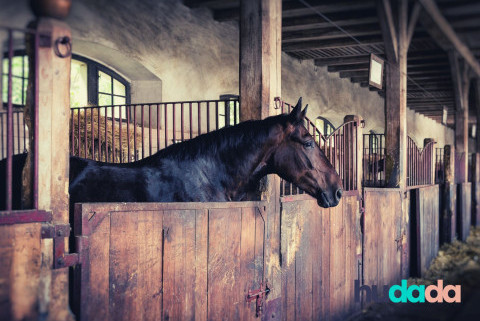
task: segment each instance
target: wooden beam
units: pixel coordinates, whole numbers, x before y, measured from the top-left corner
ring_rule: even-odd
[[[344,32],[335,27],[329,28],[321,28],[302,30],[288,31],[283,33],[282,38],[283,43],[303,41],[312,40],[324,40],[328,39],[337,38],[348,37]],[[369,24],[365,25],[358,25],[342,28],[346,31],[351,35],[356,37],[361,36],[365,36],[380,35],[381,33],[378,28],[377,24]]]
[[[184,0],[183,3],[186,6],[192,8],[206,7],[214,9],[219,8],[237,7],[238,8],[240,4],[240,0]]]
[[[323,49],[329,49],[342,48],[354,46],[359,46],[359,44],[354,40],[350,38],[338,38],[336,39],[332,39],[320,41],[308,41],[296,43],[286,43],[282,44],[282,49],[286,52],[290,52],[306,50]],[[377,36],[371,37],[359,37],[357,38],[362,44],[367,45],[378,45],[383,43],[382,37]]]
[[[344,65],[328,66],[327,70],[330,72],[350,71],[368,71],[369,69],[369,64],[347,64],[349,65]]]
[[[412,11],[409,22],[408,21],[407,34],[407,41],[406,39],[407,46],[410,44],[414,33],[416,23],[417,23],[421,8],[420,4],[417,2],[415,2]]]
[[[314,14],[302,17],[288,18],[283,19],[282,28],[284,32],[296,30],[302,30],[316,28],[328,28],[332,26],[330,22],[327,21],[317,14]],[[378,22],[378,18],[369,11],[349,11],[343,12],[329,14],[328,18],[334,21],[338,25],[343,27],[345,26],[365,24]]]
[[[368,78],[368,71],[344,71],[339,73],[340,78],[346,78],[357,77],[361,77]]]
[[[386,53],[389,58],[389,61],[394,62],[394,63],[398,61],[398,45],[397,32],[394,21],[391,5],[389,0],[377,0],[377,11],[384,40],[385,49]]]
[[[322,1],[314,0],[306,0],[313,8],[306,7],[304,4],[297,0],[291,0],[289,1],[284,1],[282,5],[283,5],[283,17],[295,17],[308,15],[312,13],[312,8],[317,11],[321,12],[323,14],[329,14],[337,12],[354,11],[372,8],[374,7],[374,2],[370,0],[365,1],[351,0],[320,0]]]
[[[324,66],[329,65],[327,66],[342,65],[352,64],[365,63],[369,63],[370,59],[370,55],[364,55],[362,56],[353,56],[341,57],[325,58],[321,58],[315,59],[315,65],[318,66]]]
[[[465,60],[473,70],[478,77],[480,77],[480,64],[469,49],[459,38],[453,29],[448,22],[443,16],[435,2],[432,0],[419,0],[426,11],[430,16],[437,26],[451,43],[453,47]]]

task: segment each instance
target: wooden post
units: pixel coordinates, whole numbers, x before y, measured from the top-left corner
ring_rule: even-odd
[[[281,97],[281,40],[282,0],[242,0],[240,6],[240,120],[260,119],[277,114],[278,110],[274,109],[274,97]],[[264,318],[271,320],[281,319],[281,301],[280,248],[280,205],[279,201],[280,189],[279,177],[275,175],[269,175],[264,183],[265,190],[261,198],[268,202],[266,213],[266,234],[265,255],[266,273],[265,277],[272,287],[269,297]]]
[[[402,188],[406,187],[406,169],[407,159],[406,155],[407,143],[406,98],[407,88],[407,53],[411,36],[411,31],[416,23],[418,16],[415,9],[409,22],[408,19],[408,2],[405,0],[391,2],[390,0],[377,0],[377,9],[385,45],[385,49],[387,60],[385,71],[386,78],[385,87],[386,96],[385,101],[386,179],[388,187],[398,187]],[[395,25],[394,12],[398,12],[398,27]],[[393,9],[391,4],[398,4],[398,10]]]
[[[456,187],[454,174],[455,168],[455,148],[450,145],[445,145],[444,150],[444,183],[442,190],[443,198],[442,196],[440,227],[440,243],[450,243],[455,239],[456,225]]]
[[[469,85],[468,68],[464,61],[460,61],[456,52],[450,50],[449,56],[455,99],[455,148],[458,160],[455,165],[455,179],[456,183],[464,183],[468,182],[468,101],[468,91]]]
[[[52,211],[54,224],[69,224],[69,129],[70,105],[70,74],[71,56],[60,57],[56,54],[55,43],[58,39],[66,37],[71,38],[71,31],[67,24],[57,19],[43,17],[38,19],[36,31],[52,35],[48,45],[40,46],[37,53],[38,91],[39,110],[38,135],[37,139],[39,147],[38,164],[38,205],[39,209]],[[40,313],[48,313],[50,320],[63,320],[72,319],[68,306],[68,268],[52,270],[53,256],[53,247],[52,240],[44,239],[42,243],[42,278],[39,293],[39,303]],[[68,52],[67,46],[59,45],[58,50],[62,55]],[[69,244],[67,238],[65,244]]]
[[[346,159],[356,159],[356,164],[352,164],[356,173],[355,189],[361,190],[363,175],[363,133],[364,121],[362,117],[355,115],[348,115],[344,117],[344,123],[346,122],[355,121],[357,125],[355,128],[356,131],[355,136],[351,139],[356,139],[355,146],[351,146],[351,150],[353,154],[353,157],[346,157]]]

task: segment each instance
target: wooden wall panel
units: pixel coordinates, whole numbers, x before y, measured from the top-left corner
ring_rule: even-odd
[[[439,196],[440,190],[438,185],[433,186],[423,187],[415,190],[416,200],[416,212],[413,213],[416,217],[415,221],[417,225],[416,228],[417,235],[416,236],[417,244],[412,246],[416,246],[417,256],[416,260],[417,264],[415,273],[422,277],[430,265],[431,261],[435,258],[438,252],[440,242],[439,239],[439,231],[440,233],[439,222],[440,211]]]
[[[364,259],[363,272],[365,284],[369,286],[376,285],[382,286],[384,285],[393,284],[402,278],[402,267],[406,262],[402,262],[403,252],[402,244],[408,230],[405,217],[404,193],[397,189],[374,189],[366,188],[364,193],[365,197],[364,232]]]
[[[282,203],[281,247],[282,267],[282,320],[328,320],[341,319],[360,306],[353,301],[354,280],[360,278],[358,274],[359,258],[356,251],[361,248],[360,215],[358,195],[348,195],[343,197],[339,205],[335,208],[323,209],[318,206],[315,200],[306,198],[296,200],[292,198]]]
[[[38,291],[40,279],[41,255],[41,223],[33,223],[31,224],[5,225],[0,227],[0,256],[2,259],[0,266],[0,320],[33,320],[38,318]]]
[[[265,223],[259,204],[246,202],[226,205],[204,203],[200,206],[183,203],[175,204],[88,204],[77,207],[83,217],[82,232],[88,243],[86,250],[82,255],[83,262],[80,283],[81,298],[80,306],[80,320],[208,320],[255,320],[255,302],[248,304],[244,300],[249,290],[257,289],[263,280],[264,266],[264,243]]]

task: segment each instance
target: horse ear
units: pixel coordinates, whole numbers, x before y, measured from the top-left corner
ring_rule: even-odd
[[[301,108],[302,102],[302,97],[300,97],[296,105],[290,113],[290,116],[292,123],[295,123],[301,120],[302,118],[302,106]]]
[[[301,114],[301,118],[302,120],[305,119],[307,113],[308,105],[308,103],[303,110]]]

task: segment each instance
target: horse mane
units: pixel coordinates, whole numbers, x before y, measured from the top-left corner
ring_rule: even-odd
[[[249,146],[253,148],[255,144],[262,144],[268,136],[270,128],[276,124],[281,124],[285,123],[287,119],[287,115],[279,115],[277,116],[272,116],[262,120],[251,120],[240,123],[236,125],[222,128],[208,133],[202,134],[189,140],[171,145],[159,151],[150,157],[157,157],[161,158],[168,157],[173,157],[177,159],[192,159],[200,155],[220,155],[225,152],[238,151],[244,147]]]

